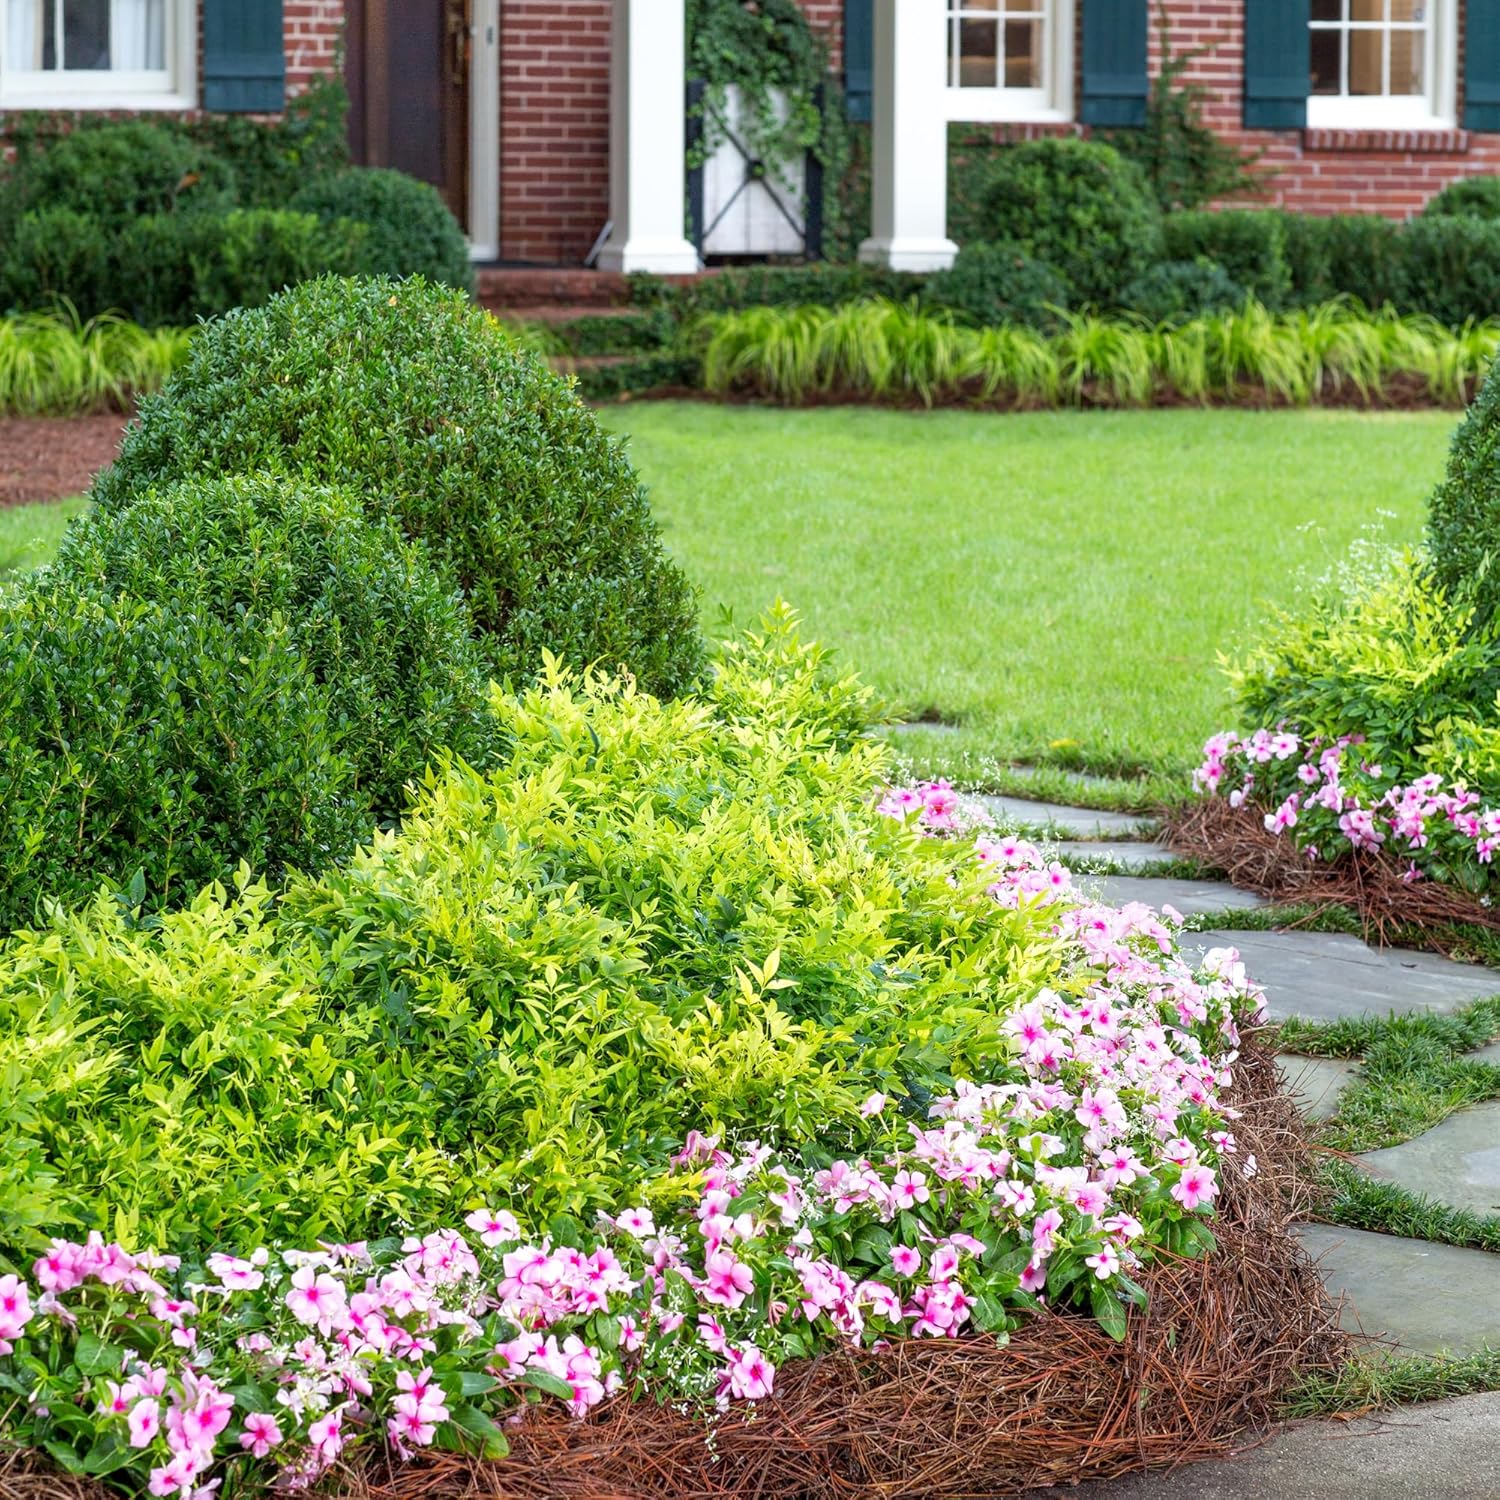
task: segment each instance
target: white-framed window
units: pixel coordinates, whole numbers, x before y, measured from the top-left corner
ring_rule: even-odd
[[[948,94],[950,119],[977,121],[1066,121],[1072,117],[1073,0],[948,0]]]
[[[1456,0],[1310,0],[1308,125],[1314,128],[1347,129],[1449,128],[1456,123]]]
[[[185,109],[196,105],[196,0],[0,0],[0,109]]]

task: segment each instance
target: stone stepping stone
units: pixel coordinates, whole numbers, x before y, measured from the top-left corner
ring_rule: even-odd
[[[985,807],[1000,826],[1008,829],[1023,828],[1042,828],[1059,830],[1076,839],[1093,840],[1117,838],[1124,839],[1152,826],[1152,821],[1137,814],[1082,808],[1006,795],[976,794],[970,799]]]
[[[1047,851],[1066,864],[1084,860],[1107,860],[1121,869],[1133,872],[1144,872],[1175,859],[1171,851],[1161,844],[1132,841],[1111,841],[1104,843],[1098,841],[1066,840],[1047,845]]]
[[[1500,1102],[1491,1101],[1460,1110],[1431,1129],[1407,1142],[1363,1154],[1359,1159],[1372,1173],[1452,1207],[1487,1216],[1500,1216]],[[1500,1262],[1496,1262],[1496,1282],[1491,1295],[1500,1303]]]
[[[1323,1224],[1297,1225],[1297,1236],[1316,1261],[1331,1297],[1346,1296],[1340,1321],[1346,1330],[1410,1353],[1474,1353],[1487,1346],[1500,1346],[1500,1257],[1486,1252]]]
[[[1474,1060],[1497,1066],[1500,1066],[1500,1039],[1467,1055]]]
[[[1303,931],[1211,931],[1183,935],[1182,949],[1192,962],[1212,948],[1231,946],[1239,949],[1251,977],[1265,988],[1272,1018],[1279,1020],[1294,1016],[1320,1022],[1355,1016],[1421,1012],[1452,1013],[1476,999],[1500,994],[1500,972],[1482,966],[1461,964],[1434,954],[1395,949],[1374,950],[1354,936]]]
[[[1317,1058],[1288,1053],[1278,1056],[1277,1067],[1283,1089],[1293,1100],[1304,1119],[1314,1123],[1322,1122],[1336,1113],[1338,1097],[1357,1073],[1359,1065],[1356,1060]]]
[[[1500,1393],[1485,1393],[1408,1406],[1346,1420],[1328,1418],[1285,1426],[1262,1443],[1249,1434],[1246,1448],[1228,1458],[1060,1489],[1031,1492],[1036,1500],[1278,1500],[1473,1500],[1500,1495]]]
[[[1222,882],[1127,876],[1112,876],[1097,879],[1097,884],[1103,898],[1109,905],[1119,907],[1135,901],[1157,908],[1170,904],[1183,916],[1202,915],[1237,909],[1257,909],[1268,904],[1263,898]]]

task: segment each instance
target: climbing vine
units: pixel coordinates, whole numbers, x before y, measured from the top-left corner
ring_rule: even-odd
[[[839,82],[831,72],[827,42],[811,26],[794,0],[687,0],[688,76],[706,85],[693,111],[702,121],[701,133],[689,152],[689,165],[701,166],[730,136],[729,88],[738,89],[741,110],[733,132],[747,154],[762,164],[767,174],[789,191],[796,183],[789,169],[809,152],[823,165],[823,207],[825,253],[835,257],[851,248],[851,232],[840,186],[852,150]]]

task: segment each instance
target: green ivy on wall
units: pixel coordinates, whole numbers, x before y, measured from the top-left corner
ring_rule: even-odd
[[[737,87],[742,103],[740,145],[786,188],[794,186],[788,169],[810,152],[824,168],[823,227],[825,256],[839,259],[853,252],[854,233],[842,188],[852,149],[841,89],[831,70],[827,42],[810,25],[794,0],[687,0],[688,76],[706,85],[696,110],[702,117],[702,135],[689,154],[689,166],[700,166],[728,139],[728,89]]]

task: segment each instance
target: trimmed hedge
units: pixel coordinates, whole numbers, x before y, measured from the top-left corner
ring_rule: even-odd
[[[638,479],[618,442],[608,436],[565,381],[515,344],[495,320],[456,293],[412,280],[322,278],[279,294],[259,310],[233,312],[198,332],[186,363],[159,395],[145,399],[116,464],[97,479],[93,495],[107,509],[127,507],[144,487],[196,474],[268,470],[347,488],[376,516],[390,516],[425,546],[467,597],[494,671],[503,678],[530,679],[548,650],[578,665],[625,663],[652,692],[678,693],[698,675],[704,660],[693,589],[665,552]]]
[[[362,274],[420,275],[430,281],[472,292],[475,275],[462,230],[435,188],[392,168],[352,167],[334,176],[315,179],[293,197],[291,208],[316,215],[333,229],[343,220],[366,225],[366,233],[356,251],[352,269]]]
[[[1491,221],[1500,219],[1500,175],[1481,175],[1458,180],[1449,184],[1427,202],[1423,210],[1424,216],[1458,216]]]
[[[1136,279],[1124,290],[1123,301],[1129,309],[1153,325],[1179,326],[1196,318],[1225,312],[1242,306],[1248,300],[1245,288],[1231,278],[1222,267],[1208,260],[1163,262]]]
[[[465,610],[418,549],[390,523],[369,522],[351,497],[262,477],[199,480],[137,496],[128,510],[96,510],[73,523],[55,564],[21,583],[0,612],[0,924],[30,922],[44,898],[76,903],[100,888],[133,886],[131,904],[170,905],[207,881],[228,879],[243,860],[258,870],[319,869],[345,856],[403,801],[403,788],[445,747],[482,764],[491,758],[495,732],[485,706],[486,681]]]
[[[1219,212],[1191,211],[1168,215],[1164,221],[1164,246],[1169,262],[1209,261],[1219,268],[1229,280],[1273,310],[1285,307],[1292,290],[1292,276],[1287,257],[1286,215],[1267,211],[1232,210]],[[1124,300],[1127,306],[1135,307],[1127,293]]]

